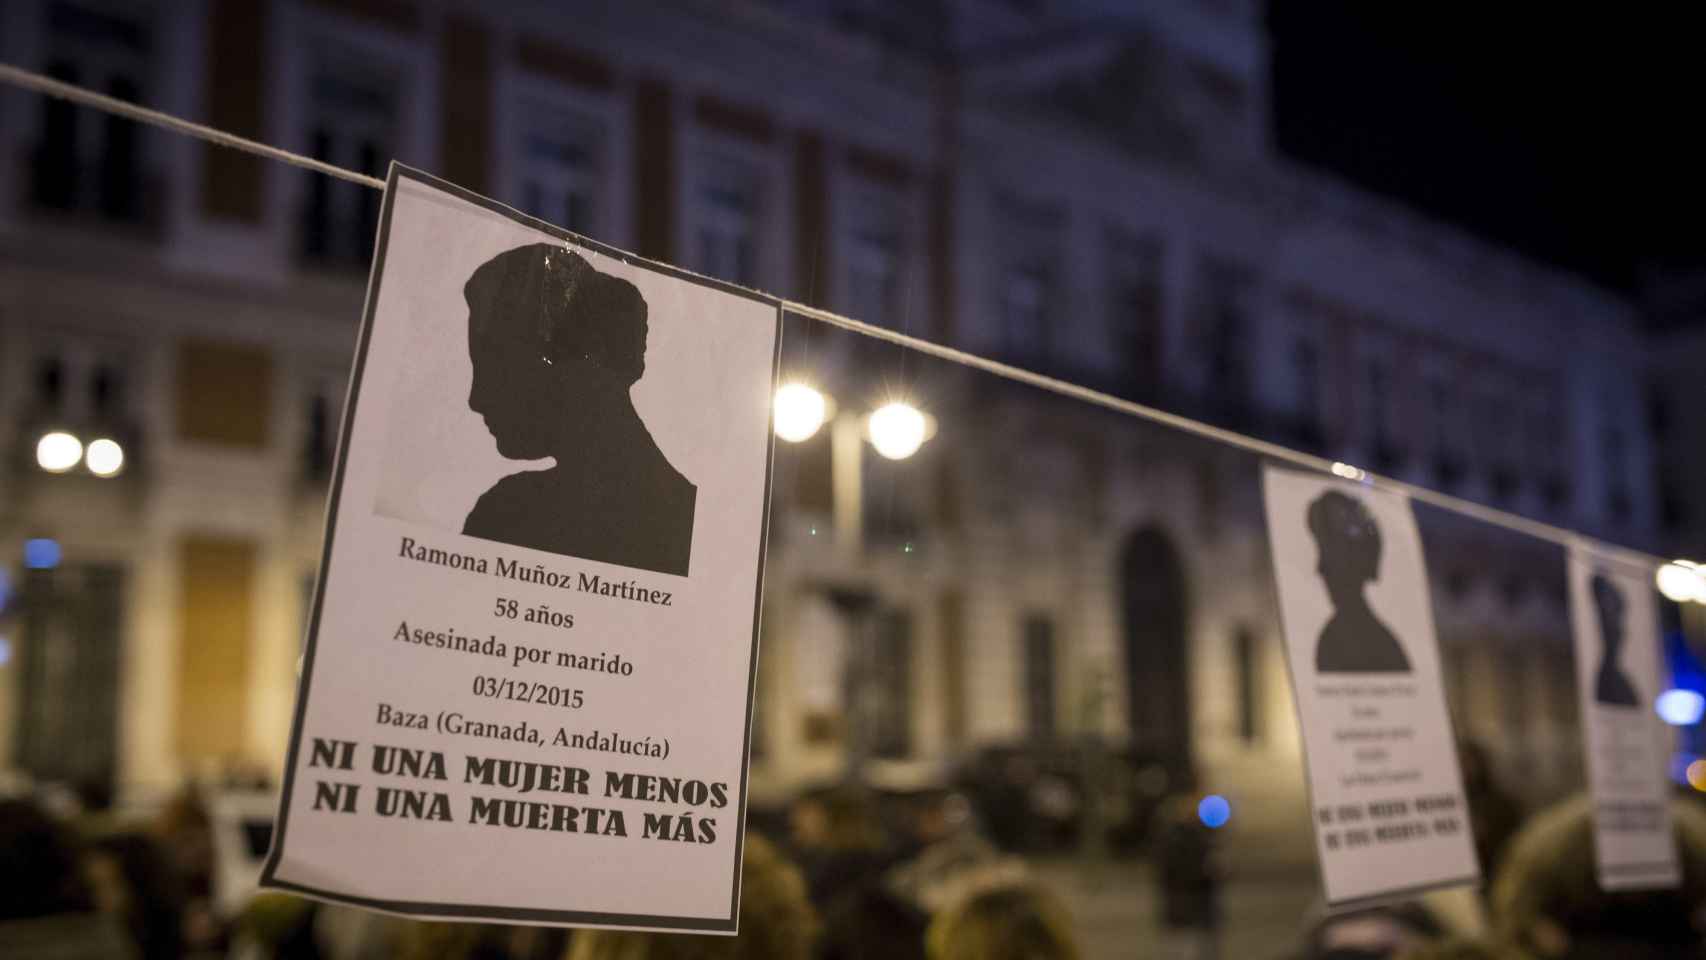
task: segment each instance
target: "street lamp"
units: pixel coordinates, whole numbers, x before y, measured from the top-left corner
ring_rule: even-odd
[[[1699,565],[1687,560],[1678,560],[1660,567],[1655,575],[1656,587],[1667,599],[1680,604],[1691,602],[1706,605],[1706,572]]]
[[[36,449],[36,457],[39,468],[51,473],[63,473],[73,468],[82,460],[84,452],[82,443],[75,435],[62,431],[53,431],[45,434],[39,438]]]
[[[776,391],[773,410],[775,431],[781,439],[798,444],[815,435],[829,415],[829,402],[823,393],[803,383],[792,382],[783,385]]]
[[[805,383],[794,381],[779,386],[773,400],[773,425],[778,438],[796,444],[814,437],[827,421],[830,425],[831,496],[837,551],[844,560],[859,560],[863,552],[863,476],[864,444],[868,441],[882,458],[897,461],[912,457],[935,431],[933,419],[905,400],[891,400],[865,416],[850,410],[837,410],[833,399]],[[843,665],[842,688],[846,706],[845,774],[849,781],[859,782],[870,748],[872,715],[871,698],[874,619],[881,600],[871,589],[850,583],[824,587],[844,629],[847,657]]]
[[[85,453],[84,461],[90,472],[99,477],[105,478],[114,476],[122,470],[125,462],[125,454],[123,448],[117,441],[105,437],[94,440],[89,444]]]
[[[867,431],[870,441],[879,454],[890,460],[901,460],[910,457],[922,446],[928,436],[928,421],[925,415],[915,407],[903,401],[892,401],[871,413],[867,420]]]

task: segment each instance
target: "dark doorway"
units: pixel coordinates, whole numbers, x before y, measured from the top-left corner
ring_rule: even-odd
[[[1148,526],[1129,535],[1120,557],[1126,689],[1129,707],[1130,728],[1133,750],[1163,764],[1170,772],[1188,777],[1191,766],[1191,705],[1187,655],[1187,588],[1180,556],[1170,537],[1158,528]]]
[[[20,656],[22,702],[17,730],[17,754],[20,766],[38,779],[62,782],[97,795],[111,791],[115,774],[120,612],[122,574],[116,567],[86,566],[29,571],[23,586]]]
[[[1022,695],[1025,703],[1026,731],[1032,742],[1047,743],[1055,738],[1057,709],[1056,690],[1056,648],[1053,619],[1043,614],[1030,614],[1025,617],[1022,629],[1024,674]]]

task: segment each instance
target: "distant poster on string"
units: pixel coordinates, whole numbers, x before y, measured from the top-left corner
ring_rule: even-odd
[[[1680,884],[1681,875],[1668,805],[1671,787],[1667,774],[1670,733],[1653,708],[1661,687],[1659,633],[1651,567],[1577,542],[1571,549],[1569,567],[1571,608],[1584,749],[1594,812],[1596,872],[1602,889],[1617,890],[1668,887]]]
[[[1477,881],[1479,874],[1453,732],[1445,695],[1420,536],[1407,498],[1348,481],[1268,466],[1264,470],[1264,497],[1290,673],[1301,726],[1314,829],[1328,905],[1339,907]]]
[[[770,407],[779,356],[780,310],[754,293],[633,260],[410,169],[391,169],[332,485],[324,547],[273,845],[263,869],[263,886],[416,917],[735,933],[772,444]]]

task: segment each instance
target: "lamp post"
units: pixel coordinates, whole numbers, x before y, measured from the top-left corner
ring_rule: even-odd
[[[830,423],[832,509],[836,551],[845,561],[858,562],[863,556],[863,488],[864,444],[868,441],[880,456],[893,460],[909,459],[930,437],[934,429],[931,417],[901,399],[888,402],[866,415],[847,409],[838,410],[833,399],[805,383],[791,382],[779,387],[774,398],[774,422],[777,435],[786,442],[801,443],[816,435],[826,421]],[[875,591],[863,585],[837,582],[820,585],[843,625],[845,652],[841,685],[845,702],[845,778],[852,783],[862,782],[865,763],[869,758],[874,718],[870,712],[876,622],[882,601]]]

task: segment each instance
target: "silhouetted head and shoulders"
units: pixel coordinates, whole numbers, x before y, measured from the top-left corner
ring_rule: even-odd
[[[1619,661],[1625,633],[1624,623],[1625,601],[1621,590],[1603,573],[1596,573],[1590,582],[1598,617],[1602,642],[1601,660],[1595,678],[1595,698],[1597,702],[1611,706],[1634,707],[1639,706],[1640,698],[1633,684],[1621,668]]]
[[[468,405],[483,419],[502,456],[518,460],[555,459],[552,468],[518,472],[502,479],[478,499],[463,525],[465,534],[525,547],[678,575],[687,574],[697,488],[668,461],[634,408],[629,391],[645,372],[647,304],[633,283],[595,270],[584,258],[558,245],[534,244],[500,253],[477,268],[464,285],[473,376]]]
[[[1320,551],[1318,569],[1335,610],[1320,634],[1316,662],[1318,672],[1407,672],[1412,668],[1404,651],[1389,628],[1373,613],[1364,594],[1365,584],[1378,580],[1382,546],[1379,528],[1371,513],[1358,499],[1339,491],[1328,491],[1309,505],[1306,521]]]

